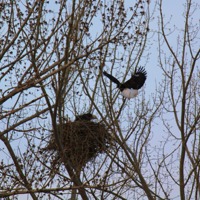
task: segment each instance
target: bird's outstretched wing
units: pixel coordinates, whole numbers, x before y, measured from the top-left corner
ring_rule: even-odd
[[[133,75],[132,73],[132,77],[129,80],[122,84],[124,88],[135,89],[140,89],[144,84],[147,77],[147,73],[143,67],[139,67],[137,71],[136,69]]]
[[[120,83],[121,84],[116,78],[109,74],[105,71],[103,71],[103,74],[107,77],[113,82],[118,85],[116,86],[119,87],[120,87]]]

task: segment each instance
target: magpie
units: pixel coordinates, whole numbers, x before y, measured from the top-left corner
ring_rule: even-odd
[[[87,113],[85,114],[84,114],[76,116],[75,122],[76,121],[81,121],[86,120],[84,121],[89,121],[93,119],[97,119],[97,117],[96,116],[91,114],[92,113]]]
[[[121,93],[124,97],[129,99],[132,98],[136,97],[138,95],[138,91],[144,84],[147,77],[147,73],[145,69],[143,67],[139,67],[139,68],[134,71],[136,72],[134,72],[129,80],[123,83],[120,83],[119,80],[114,77],[110,74],[109,74],[105,71],[103,71],[103,74],[107,77],[113,82],[116,84],[117,84],[117,89],[118,87],[121,92]]]

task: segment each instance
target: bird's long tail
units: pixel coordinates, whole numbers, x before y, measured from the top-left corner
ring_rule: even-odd
[[[119,87],[121,83],[114,77],[106,72],[107,71],[103,71],[103,74],[107,77],[113,82],[118,85],[116,86]]]

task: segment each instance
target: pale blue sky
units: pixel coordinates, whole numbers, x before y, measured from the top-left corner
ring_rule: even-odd
[[[148,78],[146,82],[145,90],[148,95],[155,92],[156,85],[154,84],[160,82],[162,77],[162,72],[159,67],[158,58],[158,49],[157,34],[158,26],[157,28],[159,17],[158,11],[156,8],[155,13],[153,13],[152,19],[150,23],[150,34],[149,34],[151,46],[149,50],[148,51],[144,53],[146,54],[151,52],[149,61],[146,65],[146,69],[148,74]],[[167,25],[170,26],[172,30],[175,25],[179,30],[184,27],[184,23],[183,12],[184,12],[183,1],[177,0],[164,0],[163,3],[163,11],[165,19],[163,20],[166,22],[171,22]],[[177,36],[179,32],[175,31],[174,33],[169,36],[172,47],[176,48]],[[193,17],[195,22],[199,25],[200,15],[200,8],[198,8],[199,10]],[[161,133],[160,138],[158,134],[154,139],[158,142],[162,139],[162,135]],[[152,0],[151,3],[151,10],[150,11],[151,13],[154,7],[154,1]],[[155,133],[163,129],[160,127],[155,127]],[[196,44],[196,48],[200,48],[200,41]],[[130,4],[130,0],[126,0],[125,2],[128,6]],[[166,45],[163,45],[164,51],[168,52],[168,51],[165,46]],[[179,191],[178,192],[178,188],[177,191],[174,191],[174,196],[176,196]],[[2,158],[1,148],[0,150],[0,157]],[[25,194],[24,198],[19,198],[22,199],[27,199]],[[141,60],[141,64],[146,62]],[[195,2],[200,2],[197,0],[195,0]],[[135,100],[131,100],[132,102]],[[178,196],[177,199],[179,199]]]

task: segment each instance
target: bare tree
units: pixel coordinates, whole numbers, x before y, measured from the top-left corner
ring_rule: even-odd
[[[163,96],[162,109],[161,115],[163,124],[165,128],[165,139],[163,142],[162,152],[160,152],[160,160],[157,164],[159,169],[155,171],[158,185],[160,185],[164,194],[167,199],[176,198],[173,196],[178,195],[182,200],[187,199],[199,199],[200,195],[200,181],[199,177],[200,167],[200,134],[199,136],[200,110],[199,104],[200,102],[200,96],[199,75],[200,73],[199,64],[200,53],[198,37],[199,31],[199,22],[194,19],[199,8],[199,4],[194,1],[189,0],[185,2],[183,16],[183,25],[181,28],[179,24],[174,26],[170,25],[170,21],[166,21],[162,0],[159,3],[160,18],[159,47],[159,61],[165,78],[163,81],[161,95]],[[167,179],[169,190],[167,190],[163,185]],[[163,172],[167,178],[161,180],[160,177]],[[173,194],[173,191],[179,190],[180,194]],[[177,35],[176,43],[171,42],[175,40]]]
[[[66,121],[73,121],[74,116],[81,113],[95,111],[108,127],[115,127],[114,131],[120,130],[115,120],[120,116],[124,103],[118,102],[116,96],[113,101],[108,93],[104,94],[106,86],[101,77],[102,67],[107,66],[113,68],[116,63],[123,68],[127,61],[126,75],[133,65],[137,65],[144,49],[148,28],[148,3],[139,1],[128,7],[121,1],[106,2],[85,0],[81,1],[59,1],[52,2],[35,0],[37,1],[2,1],[0,5],[1,13],[1,41],[0,45],[1,73],[1,131],[0,135],[1,143],[1,188],[0,197],[16,196],[20,194],[30,194],[33,200],[43,197],[52,199],[54,197],[62,198],[61,192],[68,196],[75,200],[76,196],[72,191],[77,189],[82,199],[89,199],[89,195],[95,198],[107,196],[116,196],[123,199],[124,185],[120,179],[114,184],[110,183],[114,174],[114,166],[121,166],[120,162],[113,159],[118,156],[119,147],[116,147],[118,152],[112,151],[108,155],[104,156],[103,161],[93,165],[93,169],[89,175],[84,171],[81,176],[75,172],[72,164],[66,156],[63,150],[62,142],[59,137],[59,128]],[[44,154],[43,149],[47,142],[52,131],[63,161],[60,167],[53,165],[54,155]],[[96,183],[96,178],[102,175],[106,168],[102,163],[110,165],[107,178],[102,184]],[[118,114],[113,116],[114,108],[109,112],[108,108],[116,102],[120,107]],[[125,145],[122,135],[118,138],[116,132],[113,136],[121,145]],[[131,60],[134,54],[135,59]]]
[[[160,26],[159,35],[159,63],[164,73],[164,80],[156,93],[149,97],[145,90],[141,90],[138,97],[130,101],[123,98],[113,84],[102,76],[103,69],[107,70],[121,80],[127,79],[136,67],[149,60],[147,49],[150,18],[149,1],[138,0],[133,3],[127,3],[121,0],[113,1],[84,0],[62,1],[8,1],[0,3],[0,25],[1,29],[0,50],[1,70],[0,103],[1,107],[0,120],[0,153],[1,157],[0,170],[0,197],[16,199],[24,195],[34,199],[168,199],[174,198],[174,188],[179,187],[181,199],[199,199],[199,163],[200,145],[199,140],[200,94],[198,81],[199,77],[199,71],[197,67],[199,58],[199,49],[195,49],[199,29],[194,27],[191,20],[197,6],[190,1],[187,1],[185,12],[185,25],[177,41],[177,49],[169,42],[167,29],[161,1],[157,4],[159,11]],[[99,123],[104,125],[109,132],[112,144],[104,153],[99,154],[82,167],[79,172],[66,154],[65,148],[60,133],[64,131],[62,127],[67,122],[74,122],[75,116],[88,112],[93,113],[97,115]],[[161,120],[166,133],[163,141],[159,144],[154,144],[155,127]],[[55,152],[44,151],[52,137],[59,153],[59,162]],[[169,50],[163,52],[163,46]]]

